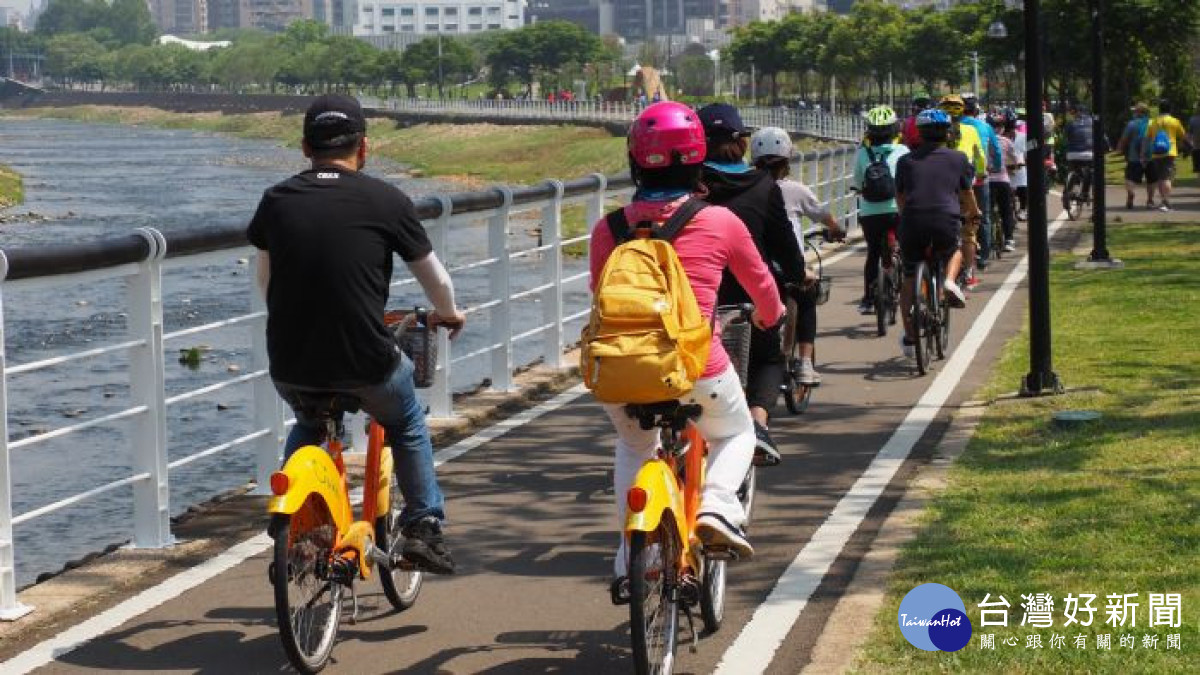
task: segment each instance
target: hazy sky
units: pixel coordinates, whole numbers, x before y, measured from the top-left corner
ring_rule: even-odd
[[[24,15],[28,13],[33,4],[32,0],[0,0],[0,6],[3,6],[17,9]]]

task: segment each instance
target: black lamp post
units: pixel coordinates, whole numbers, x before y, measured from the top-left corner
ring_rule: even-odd
[[[1040,33],[1040,0],[1024,0],[1024,33],[1026,61],[1026,105],[1029,112],[1027,121],[1028,211],[1029,295],[1030,329],[1030,370],[1022,382],[1021,391],[1022,396],[1035,396],[1062,392],[1062,386],[1052,366],[1050,303],[1049,290],[1049,249],[1044,166],[1045,134],[1042,112],[1042,52],[1038,37]]]
[[[1092,18],[1092,57],[1093,127],[1094,150],[1093,167],[1093,247],[1088,257],[1089,266],[1120,267],[1120,262],[1112,259],[1107,248],[1106,229],[1105,160],[1104,126],[1102,122],[1102,113],[1104,109],[1102,0],[1089,0],[1089,7]]]

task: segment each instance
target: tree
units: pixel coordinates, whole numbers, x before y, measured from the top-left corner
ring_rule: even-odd
[[[565,70],[579,67],[593,60],[602,53],[602,45],[599,38],[580,25],[564,21],[545,21],[506,32],[494,42],[486,58],[490,71],[489,78],[494,87],[501,90],[510,78],[515,78],[525,84],[527,92],[531,92],[533,81],[542,73],[557,81]]]
[[[112,33],[113,37],[121,44],[149,44],[157,35],[157,30],[153,24],[147,3],[143,0],[112,0],[112,5],[108,8],[101,25],[108,28]]]
[[[430,36],[411,46],[403,53],[402,66],[405,76],[402,80],[409,85],[411,95],[415,95],[414,85],[419,82],[435,82],[438,87],[439,97],[443,95],[444,82],[460,83],[475,76],[479,69],[479,58],[475,51],[464,42],[455,38],[443,36]]]
[[[106,77],[103,67],[107,50],[98,42],[89,36],[79,33],[69,33],[54,36],[47,41],[46,50],[46,75],[67,82],[86,82],[103,81]]]

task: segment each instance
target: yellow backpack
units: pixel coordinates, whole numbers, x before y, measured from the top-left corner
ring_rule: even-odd
[[[584,382],[598,400],[613,403],[648,403],[676,399],[690,392],[707,363],[713,326],[702,315],[689,281],[670,241],[707,204],[697,199],[688,199],[661,228],[642,222],[632,231],[621,208],[608,216],[607,223],[618,245],[607,260],[595,289],[589,323],[582,332],[581,365]]]

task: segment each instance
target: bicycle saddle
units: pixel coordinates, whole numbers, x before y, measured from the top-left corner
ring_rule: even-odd
[[[643,404],[630,404],[625,406],[626,414],[630,417],[638,420],[640,428],[646,430],[669,423],[674,430],[679,431],[685,427],[688,420],[694,420],[700,416],[702,408],[697,404],[685,405],[676,400],[665,401]]]
[[[284,397],[287,403],[299,414],[306,418],[322,422],[333,421],[339,421],[343,414],[357,412],[361,407],[361,399],[356,396],[335,392],[311,391],[313,392],[291,392]]]

